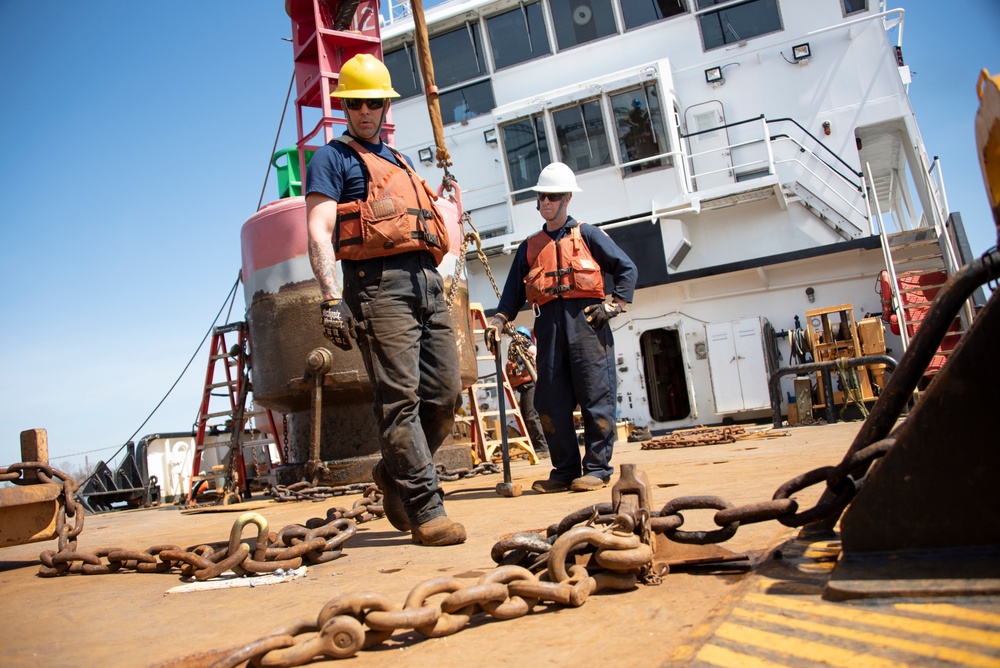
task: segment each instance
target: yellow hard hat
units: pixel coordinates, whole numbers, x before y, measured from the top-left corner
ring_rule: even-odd
[[[382,62],[370,54],[363,53],[355,56],[344,63],[339,74],[339,82],[335,91],[331,93],[331,97],[342,98],[395,98],[401,96],[392,88],[389,71]]]

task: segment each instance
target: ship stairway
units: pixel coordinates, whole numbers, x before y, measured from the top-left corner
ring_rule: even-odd
[[[276,475],[271,454],[273,445],[279,462],[283,463],[283,451],[278,440],[274,416],[270,410],[253,406],[251,375],[252,361],[249,330],[245,322],[236,322],[213,328],[203,394],[195,427],[195,449],[187,498],[189,505],[198,502],[199,495],[214,495],[215,500],[233,504],[250,495],[252,485],[267,488],[276,485]],[[214,451],[217,465],[206,467],[205,452]],[[209,441],[211,435],[222,435],[217,440]]]
[[[870,186],[874,206],[873,216],[877,223],[886,267],[876,286],[883,302],[883,319],[888,321],[893,333],[900,337],[904,352],[929,312],[932,302],[951,276],[960,269],[950,237],[943,226],[938,224],[922,226],[894,232],[887,231],[874,186]],[[974,306],[970,298],[955,319],[926,369],[920,390],[926,389],[926,385],[941,369],[969,327],[974,316]],[[869,172],[869,184],[875,183]]]
[[[492,409],[485,401],[481,406],[478,402],[481,394],[492,395],[497,389],[497,376],[494,355],[477,355],[477,366],[487,365],[490,370],[485,373],[480,373],[475,383],[467,389],[468,416],[456,416],[456,421],[470,424],[472,441],[476,457],[481,461],[488,462],[501,458],[502,435],[499,430],[509,428],[500,423],[499,405]],[[507,437],[511,457],[515,456],[512,448],[520,449],[532,465],[539,461],[529,436],[518,402],[503,365],[501,365],[500,372],[505,401],[505,417],[515,423],[519,435]],[[488,326],[482,304],[472,303],[470,307],[473,326],[473,341],[480,341]]]
[[[863,231],[831,205],[815,194],[799,181],[783,184],[782,188],[785,195],[785,202],[790,203],[799,202],[810,212],[845,240],[851,240],[863,235]]]
[[[691,141],[697,137],[711,137],[725,131],[725,144],[692,153],[690,142],[684,165],[687,174],[687,201],[681,203],[699,212],[761,201],[775,196],[780,208],[787,209],[789,204],[798,203],[846,242],[869,235],[870,214],[864,191],[862,173],[793,118],[768,118],[761,116],[715,125],[689,133],[680,133],[681,139]]]

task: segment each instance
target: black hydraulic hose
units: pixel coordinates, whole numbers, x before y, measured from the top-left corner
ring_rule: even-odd
[[[855,453],[888,436],[949,329],[959,311],[975,290],[985,283],[1000,279],[1000,251],[994,249],[968,264],[950,278],[938,293],[905,353],[897,370],[893,373],[843,459],[847,460]],[[813,532],[831,531],[840,517],[840,512],[806,527]],[[828,488],[823,493],[819,504],[833,497]],[[864,470],[856,469],[852,475],[863,477],[867,470],[866,466]]]
[[[774,428],[780,428],[782,423],[780,410],[781,406],[781,396],[780,381],[782,377],[792,374],[799,375],[820,372],[824,389],[825,405],[825,418],[829,424],[836,421],[836,414],[834,408],[832,382],[830,375],[830,371],[837,371],[842,368],[853,368],[881,364],[885,364],[891,372],[898,366],[894,358],[886,355],[872,355],[853,358],[843,358],[819,362],[807,363],[779,368],[770,376],[769,384],[773,423]]]

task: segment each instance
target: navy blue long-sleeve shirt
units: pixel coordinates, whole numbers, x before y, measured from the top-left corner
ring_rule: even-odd
[[[636,265],[603,230],[593,225],[579,223],[573,217],[568,217],[566,223],[556,232],[545,231],[557,244],[574,227],[579,225],[581,236],[604,273],[611,275],[613,283],[612,295],[621,299],[628,303],[632,302],[638,274]],[[527,258],[527,239],[517,247],[511,269],[507,277],[497,311],[512,320],[527,301],[524,279],[530,269]]]

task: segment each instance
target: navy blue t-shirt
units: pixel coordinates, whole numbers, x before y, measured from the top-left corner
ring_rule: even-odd
[[[306,178],[306,194],[314,192],[325,195],[339,203],[363,200],[367,197],[367,185],[359,156],[350,148],[341,141],[333,140],[317,150],[308,164]],[[376,155],[398,166],[398,162],[386,144],[382,142],[373,144],[354,138],[360,144]],[[404,155],[404,159],[412,168],[412,161]]]

